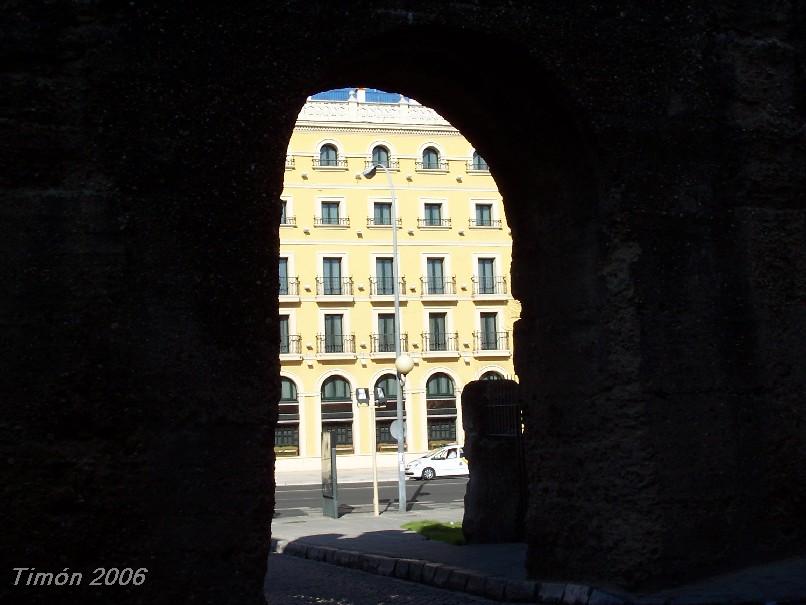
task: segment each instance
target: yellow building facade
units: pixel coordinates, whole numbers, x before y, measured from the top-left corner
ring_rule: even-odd
[[[473,380],[514,377],[512,328],[521,308],[510,292],[511,239],[502,200],[486,164],[468,141],[437,113],[407,97],[358,88],[332,91],[312,96],[301,111],[288,148],[280,230],[280,309],[282,397],[276,434],[277,470],[311,470],[319,467],[322,430],[334,432],[342,467],[369,467],[372,450],[372,409],[358,403],[355,390],[382,387],[390,402],[384,407],[376,407],[376,437],[379,466],[394,467],[396,443],[389,430],[395,415],[396,382],[395,371],[392,195],[389,180],[382,169],[370,180],[361,175],[368,166],[379,163],[389,168],[396,199],[400,280],[401,348],[415,361],[404,387],[407,458],[447,442],[463,442],[460,396],[464,385]]]

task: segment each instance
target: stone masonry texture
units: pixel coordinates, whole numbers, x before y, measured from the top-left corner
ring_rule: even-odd
[[[148,567],[148,581],[140,587],[77,588],[60,602],[173,603],[260,603],[273,507],[273,430],[278,394],[277,231],[286,147],[297,113],[309,94],[336,86],[361,85],[403,92],[432,107],[458,127],[487,160],[504,198],[513,238],[513,292],[523,305],[515,336],[515,359],[524,399],[528,496],[525,529],[530,577],[647,589],[803,551],[806,540],[806,377],[806,203],[806,13],[799,2],[476,2],[245,2],[233,7],[146,2],[17,2],[4,2],[0,38],[0,149],[3,370],[0,374],[4,574],[16,566],[89,571],[99,566]],[[31,588],[23,593],[8,580],[0,585],[2,602],[53,602],[53,590]]]

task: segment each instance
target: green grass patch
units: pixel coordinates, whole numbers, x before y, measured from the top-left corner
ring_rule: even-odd
[[[461,522],[450,522],[446,523],[430,520],[406,522],[401,527],[418,533],[431,540],[436,540],[455,545],[461,545],[465,544]]]

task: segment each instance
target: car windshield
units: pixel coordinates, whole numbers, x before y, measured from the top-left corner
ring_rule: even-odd
[[[429,458],[433,456],[444,449],[443,447],[439,447],[428,452],[421,457],[424,458]]]

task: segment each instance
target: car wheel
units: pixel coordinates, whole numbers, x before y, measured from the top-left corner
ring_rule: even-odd
[[[433,468],[428,467],[428,468],[423,469],[422,474],[422,479],[425,480],[430,480],[435,478],[436,474]]]

